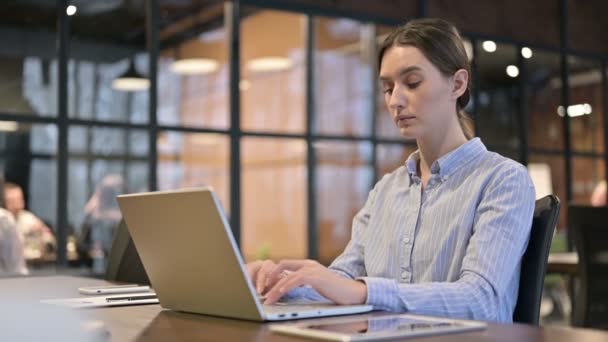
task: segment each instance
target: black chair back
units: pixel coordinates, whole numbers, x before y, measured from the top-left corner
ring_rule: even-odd
[[[608,329],[608,207],[593,207],[569,206],[569,229],[573,236],[579,258],[579,286],[575,296],[572,320],[574,326],[601,329]]]
[[[539,321],[541,300],[547,261],[552,239],[557,222],[560,206],[560,202],[557,196],[553,195],[548,195],[536,201],[529,243],[522,259],[520,280],[518,298],[514,312],[513,319],[514,322],[538,325]]]

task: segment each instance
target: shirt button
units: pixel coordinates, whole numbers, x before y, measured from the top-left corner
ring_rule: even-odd
[[[409,275],[410,274],[406,271],[403,271],[401,274],[402,279],[407,279]]]
[[[404,244],[409,244],[410,243],[410,239],[407,237],[406,236],[403,240]]]

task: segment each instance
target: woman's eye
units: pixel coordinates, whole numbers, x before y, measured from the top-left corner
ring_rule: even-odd
[[[418,87],[419,86],[421,82],[416,82],[412,83],[409,83],[408,86],[410,89],[414,89]]]
[[[383,93],[388,94],[392,93],[393,89],[391,88],[385,88],[383,91]]]

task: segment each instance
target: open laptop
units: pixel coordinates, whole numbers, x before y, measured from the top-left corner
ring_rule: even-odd
[[[247,275],[244,264],[219,201],[211,188],[131,194],[118,196],[118,202],[130,233],[148,276],[162,306],[172,310],[259,321],[295,319],[360,313],[371,311],[372,307],[368,305],[298,304],[286,304],[265,305],[261,304]]]

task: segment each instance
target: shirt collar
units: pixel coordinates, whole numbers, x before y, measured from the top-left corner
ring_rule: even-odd
[[[452,151],[444,155],[435,161],[431,166],[431,174],[439,174],[442,180],[446,179],[460,167],[467,164],[481,154],[487,151],[486,147],[479,138],[473,138]],[[418,177],[418,173],[417,171],[420,158],[420,153],[418,149],[408,157],[406,164],[406,168],[411,177]]]

